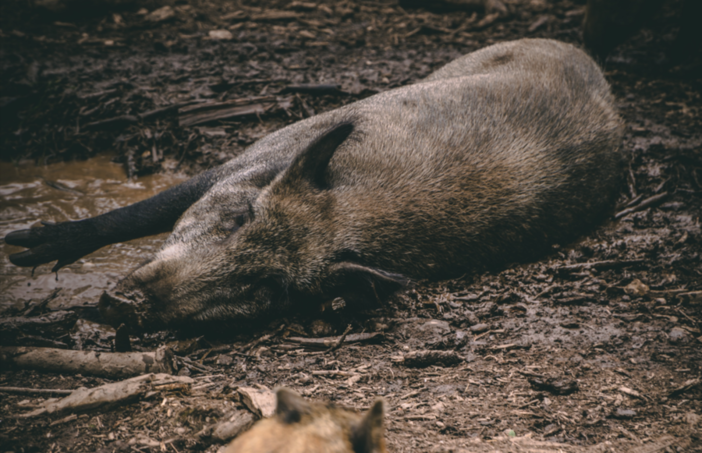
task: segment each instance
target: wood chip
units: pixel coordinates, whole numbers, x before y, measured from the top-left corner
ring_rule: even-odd
[[[444,366],[452,366],[463,362],[464,360],[457,352],[452,351],[419,350],[421,351],[414,351],[404,355],[402,363],[405,366],[409,367],[420,368],[440,364]]]
[[[240,387],[237,391],[241,398],[242,403],[253,412],[260,417],[269,418],[275,413],[276,403],[276,396],[272,391],[264,387],[263,389],[258,389],[250,387]]]

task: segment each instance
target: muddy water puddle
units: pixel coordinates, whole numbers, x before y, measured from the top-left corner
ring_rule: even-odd
[[[0,238],[14,230],[40,226],[42,221],[58,222],[88,218],[145,199],[187,179],[185,175],[159,174],[142,177],[129,181],[121,165],[111,162],[111,156],[100,156],[89,160],[53,164],[48,166],[22,165],[0,162]],[[49,308],[56,309],[79,305],[95,305],[101,293],[157,250],[167,235],[163,234],[105,247],[60,270],[57,274],[51,272],[52,263],[40,266],[34,270],[15,266],[10,263],[8,256],[24,249],[2,243],[2,252],[0,258],[0,314],[11,308],[22,308],[29,300],[41,301],[60,287],[59,295],[49,303]]]

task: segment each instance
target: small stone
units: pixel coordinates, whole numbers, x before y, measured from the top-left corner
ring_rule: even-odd
[[[419,330],[432,332],[438,335],[443,335],[451,331],[450,326],[448,322],[434,319],[433,319],[419,326]]]
[[[333,326],[329,323],[325,321],[317,319],[311,322],[309,329],[310,332],[313,337],[325,337],[330,336],[334,334],[334,330]]]
[[[481,333],[486,331],[490,328],[487,324],[483,323],[479,323],[470,327],[470,330],[474,333]]]
[[[583,362],[584,358],[580,355],[578,354],[576,354],[570,358],[569,361],[574,364],[579,364]]]
[[[164,7],[157,9],[146,15],[146,19],[152,22],[160,22],[165,21],[174,17],[175,16],[175,12],[171,6],[164,6]]]
[[[636,417],[637,413],[636,411],[629,409],[617,408],[615,412],[613,414],[614,418],[621,419],[631,419],[635,417]]]
[[[440,414],[441,413],[445,410],[445,406],[444,403],[440,402],[438,402],[438,403],[432,406],[431,407],[432,411],[433,411]]]
[[[221,365],[231,365],[233,362],[233,357],[228,355],[222,354],[217,357],[216,364]]]
[[[693,412],[689,412],[685,414],[685,420],[690,426],[694,428],[698,425],[702,424],[702,417],[699,415]]]
[[[478,318],[473,311],[466,311],[464,315],[466,320],[469,324],[471,326],[473,326],[479,324],[480,322]]]
[[[683,342],[687,340],[688,335],[687,331],[679,327],[675,327],[670,331],[669,336],[669,338],[670,342],[674,343]]]
[[[210,30],[208,34],[211,39],[216,40],[229,40],[233,39],[233,35],[230,31],[226,30]]]
[[[649,291],[649,287],[643,283],[639,279],[635,279],[630,283],[624,287],[624,291],[629,295],[635,297],[641,297],[646,295]]]
[[[312,377],[304,373],[300,373],[298,377],[300,384],[305,385],[313,383],[313,381]]]

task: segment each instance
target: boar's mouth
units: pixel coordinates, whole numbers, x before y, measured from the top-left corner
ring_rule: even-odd
[[[115,288],[104,292],[99,301],[98,307],[104,321],[116,327],[125,323],[133,333],[141,333],[152,332],[168,328],[179,329],[189,329],[212,325],[246,321],[259,318],[275,309],[283,309],[289,305],[289,296],[287,292],[275,291],[266,285],[256,286],[246,285],[241,287],[234,293],[226,290],[214,291],[206,295],[206,291],[200,294],[197,303],[187,304],[181,301],[165,302],[149,295],[139,288],[119,285]]]

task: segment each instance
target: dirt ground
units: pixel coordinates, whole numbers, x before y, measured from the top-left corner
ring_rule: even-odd
[[[533,449],[572,451],[702,451],[702,233],[699,222],[702,209],[702,61],[699,52],[677,61],[668,57],[676,34],[676,1],[672,1],[647,27],[615,50],[603,64],[627,127],[623,148],[627,163],[616,218],[575,243],[554,246],[551,256],[495,272],[436,283],[422,282],[374,312],[337,314],[332,310],[283,318],[241,332],[195,337],[169,332],[132,339],[135,350],[150,350],[167,343],[182,357],[180,372],[196,379],[192,392],[144,399],[129,405],[69,416],[19,417],[45,398],[0,392],[0,451],[10,452],[216,451],[220,446],[210,432],[217,423],[247,411],[234,395],[242,386],[288,386],[307,396],[361,410],[380,397],[386,399],[388,451],[528,451],[507,439],[513,436],[568,445],[534,444]],[[78,7],[58,13],[27,7],[27,1],[7,0],[0,5],[1,73],[0,82],[2,160],[42,164],[112,153],[132,178],[155,172],[197,172],[230,159],[259,138],[291,122],[421,78],[456,57],[492,43],[524,37],[549,37],[581,45],[582,1],[511,0],[507,16],[468,11],[435,12],[399,6],[396,1],[257,2],[180,0],[172,3],[127,4],[111,10]],[[107,379],[1,369],[0,386],[71,389],[101,385]],[[348,324],[354,333],[380,332],[373,342],[345,344],[335,351],[314,351],[289,338],[339,336]],[[438,362],[424,367],[409,367],[403,356],[418,350],[454,351],[462,359],[456,364]],[[51,338],[68,346],[109,351],[110,339],[87,337]]]

